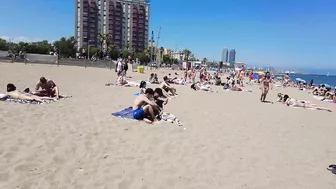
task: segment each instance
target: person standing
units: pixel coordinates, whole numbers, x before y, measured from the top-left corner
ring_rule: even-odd
[[[126,58],[124,62],[123,68],[124,72],[126,78],[127,76],[126,73],[127,75],[128,65],[128,61]]]
[[[271,84],[271,90],[273,86],[272,85],[273,81],[270,75],[270,72],[266,72],[266,73],[262,80],[261,81],[261,86],[260,88],[262,93],[261,94],[260,100],[261,102],[265,102],[266,97],[268,93],[270,86]]]
[[[116,66],[116,70],[115,70],[117,73],[118,78],[119,76],[123,70],[123,66],[122,59],[120,58],[118,58]]]

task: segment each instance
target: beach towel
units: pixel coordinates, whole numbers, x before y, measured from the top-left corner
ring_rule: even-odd
[[[135,120],[133,116],[133,110],[131,106],[120,111],[111,114],[116,117],[120,117],[126,119],[131,119]],[[182,124],[180,120],[175,116],[172,114],[165,112],[163,112],[161,116],[161,121],[177,124],[178,126],[182,126]]]
[[[132,107],[127,107],[129,108],[125,108],[125,109],[118,112],[112,113],[113,116],[118,117],[124,118],[127,119],[134,119],[133,116],[133,111]]]
[[[333,103],[333,100],[329,99],[326,99],[322,96],[318,96],[314,95],[313,97],[316,99],[324,102]]]
[[[45,102],[43,103],[32,100],[27,100],[15,99],[7,97],[5,98],[1,98],[1,97],[5,95],[5,94],[0,93],[0,100],[0,101],[9,102],[13,102],[23,104],[47,104],[52,103],[58,101],[56,100],[45,100]],[[60,95],[60,99],[70,98],[73,96],[69,95]]]
[[[105,84],[105,86],[113,86],[117,84],[114,83],[109,83]]]

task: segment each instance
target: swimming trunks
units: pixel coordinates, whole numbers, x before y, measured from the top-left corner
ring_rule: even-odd
[[[138,120],[142,120],[146,117],[146,113],[144,112],[143,108],[140,108],[136,110],[133,110],[133,117]]]
[[[43,96],[53,97],[55,95],[55,91],[49,90],[45,90],[47,91],[42,91],[39,93]]]

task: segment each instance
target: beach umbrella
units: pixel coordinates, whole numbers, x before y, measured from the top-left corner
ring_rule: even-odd
[[[260,71],[258,72],[257,73],[257,74],[262,75],[266,74],[264,73],[266,72]]]
[[[296,81],[304,83],[308,83],[306,81],[300,78],[296,78]]]
[[[255,73],[253,75],[254,80],[255,79],[259,79],[259,74]]]
[[[325,83],[320,85],[324,85],[326,88],[330,88],[332,87],[328,84]]]

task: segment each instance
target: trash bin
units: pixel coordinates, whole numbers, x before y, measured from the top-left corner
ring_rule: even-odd
[[[138,73],[144,73],[144,66],[139,66],[137,67]]]

